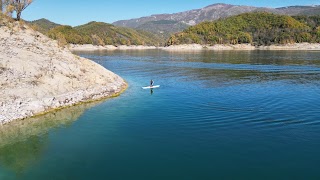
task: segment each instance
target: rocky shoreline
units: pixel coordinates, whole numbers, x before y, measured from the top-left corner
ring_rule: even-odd
[[[17,22],[0,22],[0,125],[8,123],[14,120],[27,118],[65,107],[72,106],[81,103],[98,100],[104,98],[116,96],[126,89],[127,84],[122,78],[94,62],[90,60],[74,55],[67,49],[63,47],[59,47],[58,43],[24,25]]]
[[[249,44],[245,44],[229,45],[216,45],[212,46],[208,45],[192,44],[186,44],[182,45],[174,45],[166,47],[161,48],[162,50],[171,51],[183,51],[206,50],[242,50],[255,50],[255,47]]]
[[[211,50],[215,51],[224,50],[314,50],[319,51],[320,49],[320,43],[296,43],[292,44],[279,45],[261,46],[254,46],[250,44],[239,44],[233,45],[229,44],[223,45],[215,45],[211,46],[207,45],[191,44],[179,45],[175,45],[167,47],[160,48],[160,49],[170,51],[182,51],[207,50]]]
[[[10,122],[14,120],[23,119],[43,114],[63,108],[73,106],[78,104],[90,102],[100,100],[104,98],[113,97],[118,96],[121,92],[125,90],[127,86],[126,84],[119,84],[119,86],[110,88],[106,87],[93,88],[85,90],[80,90],[67,93],[52,97],[45,98],[36,100],[19,98],[14,100],[5,102],[1,104],[0,124],[5,124]]]
[[[209,45],[192,44],[174,45],[166,47],[146,46],[133,46],[135,45],[129,46],[124,45],[118,46],[109,45],[103,46],[97,46],[89,44],[83,45],[70,45],[69,49],[72,51],[89,51],[120,50],[141,50],[158,49],[168,51],[192,51],[211,50],[215,51],[224,50],[316,50],[316,51],[320,50],[320,44],[318,43],[296,43],[294,44],[277,45],[263,46],[254,46],[250,44],[235,44],[237,45],[227,44],[223,45],[219,44],[211,46]]]
[[[157,47],[155,46],[144,46],[140,45],[134,46],[136,45],[129,46],[125,45],[117,46],[112,45],[100,46],[90,44],[78,45],[70,44],[69,47],[70,50],[73,51],[94,51],[113,50],[144,50],[153,49],[157,49]]]

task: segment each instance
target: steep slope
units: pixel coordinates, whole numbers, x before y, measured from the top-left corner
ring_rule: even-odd
[[[117,21],[113,23],[113,25],[133,28],[137,28],[147,30],[151,27],[143,28],[145,24],[150,22],[166,20],[179,22],[184,24],[188,26],[195,25],[202,22],[207,21],[211,21],[232,16],[250,12],[271,12],[276,14],[287,15],[320,15],[320,6],[294,6],[279,8],[266,8],[262,7],[242,6],[234,5],[219,3],[220,4],[215,4],[205,7],[201,9],[197,9],[183,12],[171,14],[158,14],[140,18],[134,19]],[[166,27],[169,29],[179,29],[176,24],[171,24],[173,25]],[[174,32],[179,32],[178,30]]]
[[[245,12],[249,12],[259,9],[255,7],[245,6],[237,6],[226,4],[218,3],[220,4],[216,4],[205,7],[201,9],[197,9],[178,13],[170,14],[162,14],[152,15],[147,17],[143,17],[135,19],[127,20],[123,20],[114,22],[113,24],[119,26],[135,28],[144,24],[151,21],[170,20],[180,22],[190,26],[191,25],[195,25],[201,22],[211,20],[215,20],[221,18],[235,15],[240,14]]]
[[[58,26],[54,28],[47,32],[48,37],[52,38],[53,39],[58,40],[59,44],[63,45],[61,46],[68,44],[92,44],[93,42],[90,35],[86,35],[82,33],[70,26]]]
[[[320,6],[287,6],[289,7],[285,7],[277,8],[271,12],[273,12],[279,14],[292,16],[299,15],[304,15],[309,16],[320,15]]]
[[[153,34],[128,28],[121,27],[117,27],[111,24],[100,22],[90,22],[90,23],[83,25],[75,27],[75,29],[83,34],[93,37],[94,36],[96,36],[102,40],[104,44],[110,44],[131,45],[155,45],[160,41]]]
[[[159,21],[152,21],[145,23],[141,25],[136,28],[137,29],[145,31],[154,33],[155,34],[162,39],[168,39],[173,33],[181,31],[189,27],[189,26],[184,23],[178,22],[179,21],[165,20],[161,20]]]
[[[38,20],[33,21],[25,22],[34,29],[44,34],[48,34],[47,33],[49,30],[54,28],[58,26],[62,26],[59,24],[57,24],[46,19],[43,18]]]
[[[73,105],[78,103],[115,95],[122,91],[127,86],[123,79],[90,60],[73,55],[69,50],[59,47],[56,42],[24,25],[17,22],[10,22],[11,20],[0,16],[0,108],[0,124],[7,123],[13,120],[25,118],[57,108]]]
[[[74,27],[68,26],[59,26],[52,29],[47,33],[50,38],[56,39],[60,41],[65,41],[72,44],[83,44],[106,45],[159,45],[159,38],[150,33],[123,27],[117,27],[111,24],[100,22],[92,22],[79,26]]]
[[[190,44],[194,43],[201,44],[232,44],[251,43],[255,45],[260,45],[283,44],[289,43],[312,42],[320,42],[320,24],[314,24],[314,27],[309,27],[307,23],[304,23],[302,18],[301,22],[289,16],[283,15],[276,15],[271,13],[261,12],[256,12],[254,13],[247,13],[211,22],[204,22],[189,28],[180,33],[174,35],[168,40],[168,45]],[[308,20],[311,22],[315,23],[315,20]]]

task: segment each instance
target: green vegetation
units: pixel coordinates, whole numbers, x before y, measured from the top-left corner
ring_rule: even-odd
[[[86,36],[82,33],[70,26],[58,26],[54,28],[50,30],[49,29],[48,35],[50,38],[55,39],[59,41],[59,43],[64,42],[66,42],[60,45],[62,45],[67,43],[76,44],[91,44],[92,42],[90,38],[91,37]]]
[[[51,29],[56,28],[54,27],[60,26],[60,25],[43,18],[41,19],[29,22],[25,22],[28,24],[35,30],[40,32],[44,34],[48,34],[46,33]]]
[[[161,44],[165,44],[165,42],[170,36],[176,32],[179,32],[189,27],[189,26],[183,23],[177,21],[169,20],[161,20],[157,21],[150,21],[141,25],[135,28],[138,29],[143,30],[148,32],[152,32],[154,35],[158,36],[161,40]]]
[[[120,27],[101,22],[91,22],[87,24],[75,27],[67,26],[62,26],[49,21],[45,19],[41,19],[36,21],[27,22],[36,30],[50,37],[59,41],[60,45],[65,45],[69,43],[74,44],[114,45],[153,45],[160,46],[166,43],[167,45],[186,44],[196,43],[201,44],[234,44],[249,43],[253,45],[264,45],[294,43],[309,42],[311,43],[320,42],[320,16],[295,16],[277,15],[265,12],[257,12],[253,13],[247,13],[211,22],[204,22],[186,29],[187,26],[175,21],[168,20],[152,21],[144,24],[137,28],[146,30],[146,31]],[[185,30],[172,36],[175,31],[180,31],[185,28]],[[173,24],[177,28],[171,28]],[[163,39],[170,39],[166,41]]]
[[[311,29],[310,35],[312,35],[313,41],[314,42],[320,42],[320,15],[318,16],[293,16],[293,18],[294,18],[300,22],[308,25]]]
[[[247,13],[211,22],[204,22],[171,36],[166,45],[189,44],[193,43],[202,44],[208,44],[212,45],[217,44],[233,44],[250,43],[254,45],[260,45],[283,44],[290,43],[313,42],[320,42],[320,36],[319,18],[304,17],[302,16],[294,18],[286,15],[276,15],[271,13],[261,12],[257,12],[253,13]]]
[[[90,22],[90,23],[83,25],[75,27],[76,30],[82,33],[87,36],[90,36],[92,40],[93,44],[97,44],[104,45],[102,44],[129,45],[155,45],[159,42],[157,38],[153,35],[150,33],[142,31],[132,29],[128,28],[114,26],[114,25],[101,22]]]
[[[129,29],[130,28],[117,27],[113,25],[101,22],[90,22],[90,23],[83,25],[75,27],[67,26],[58,26],[51,29],[46,34],[51,38],[56,39],[60,41],[65,41],[72,44],[83,44],[106,45],[158,45],[159,39],[150,33],[145,32],[137,30]]]

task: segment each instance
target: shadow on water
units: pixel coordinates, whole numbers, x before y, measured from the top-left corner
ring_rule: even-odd
[[[38,162],[41,158],[49,142],[49,134],[53,129],[70,127],[84,112],[85,110],[90,108],[96,105],[98,103],[90,103],[88,104],[84,104],[64,109],[41,116],[36,117],[23,120],[15,121],[9,124],[0,127],[0,167],[5,168],[12,171],[18,175],[21,174]]]

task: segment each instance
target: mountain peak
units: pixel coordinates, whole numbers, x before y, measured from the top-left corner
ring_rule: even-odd
[[[234,5],[222,3],[214,3],[216,4],[209,5],[205,7],[204,8],[204,9],[208,8],[217,7],[223,7],[234,6]]]
[[[160,29],[164,27],[167,29],[179,29],[183,30],[182,28],[176,28],[182,24],[186,26],[195,25],[204,21],[213,21],[219,19],[250,12],[260,11],[267,12],[271,12],[276,14],[293,15],[320,15],[320,6],[292,6],[280,8],[272,8],[258,7],[242,5],[236,5],[221,3],[217,3],[205,7],[200,9],[195,9],[187,11],[177,13],[169,14],[158,14],[134,19],[117,21],[113,23],[114,25],[139,29],[145,30],[154,29]],[[170,27],[164,20],[176,21]],[[146,27],[147,22],[152,22],[157,20],[157,23],[153,23],[153,27],[151,29],[149,23]],[[160,24],[163,22],[165,24]]]

